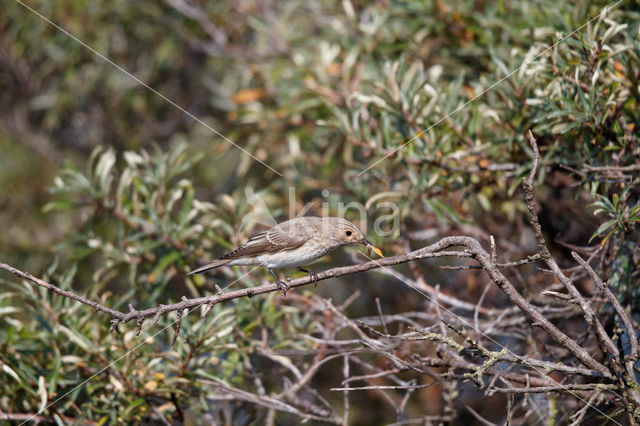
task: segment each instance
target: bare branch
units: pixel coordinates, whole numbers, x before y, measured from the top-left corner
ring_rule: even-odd
[[[542,229],[538,219],[536,205],[533,193],[534,183],[539,160],[539,152],[537,144],[532,132],[529,130],[529,141],[532,147],[534,157],[531,171],[528,178],[523,179],[523,184],[526,203],[529,211],[530,219],[530,223],[536,236],[538,246],[538,250],[543,260],[545,261],[551,257],[542,233]]]
[[[533,152],[534,156],[532,168],[528,178],[523,180],[523,185],[530,223],[535,233],[538,246],[538,251],[542,259],[562,283],[574,299],[578,302],[584,313],[586,322],[595,329],[597,337],[603,350],[608,352],[615,356],[618,356],[618,350],[604,330],[604,328],[595,314],[588,301],[586,301],[569,278],[565,275],[552,257],[546,244],[538,218],[537,212],[537,208],[534,196],[533,189],[537,166],[539,161],[539,152],[536,140],[530,130],[529,132],[529,139]],[[575,349],[581,348],[580,356],[563,344],[568,349],[582,361],[586,365],[592,368],[602,371],[607,370],[606,367],[594,359],[581,347],[575,348],[572,343],[568,344]],[[555,337],[557,342],[562,342]]]
[[[575,252],[571,252],[573,257],[589,274],[600,290],[604,292],[605,296],[612,305],[624,323],[628,333],[631,347],[631,354],[629,356],[632,361],[636,361],[640,355],[638,340],[633,323],[629,314],[622,306],[607,284],[603,282],[587,262],[586,262]]]
[[[204,304],[212,306],[216,304],[241,297],[250,297],[255,295],[280,291],[276,284],[265,284],[260,286],[228,292],[211,296],[189,299],[183,298],[181,302],[156,307],[138,311],[130,305],[130,312],[123,312],[112,309],[70,291],[65,290],[5,263],[0,263],[0,268],[9,272],[32,283],[45,288],[55,293],[92,307],[98,311],[106,313],[112,317],[112,328],[121,323],[152,317],[155,324],[160,317],[170,312],[198,307]],[[335,268],[324,271],[317,274],[317,281],[322,281],[328,279],[404,263],[419,259],[436,258],[448,256],[459,257],[473,257],[473,253],[467,252],[442,252],[447,248],[465,245],[465,237],[448,237],[430,246],[402,255],[366,262],[361,264]],[[315,283],[314,277],[306,276],[297,279],[288,281],[288,287],[293,288]],[[469,304],[470,309],[474,309],[475,305]]]
[[[341,419],[337,418],[334,414],[326,411],[320,416],[302,411],[297,407],[286,403],[275,397],[258,395],[226,385],[222,382],[204,379],[199,381],[208,385],[220,393],[214,393],[209,396],[209,399],[216,400],[241,400],[268,408],[272,408],[281,411],[289,413],[305,419],[322,421],[334,424],[341,424]]]
[[[400,264],[421,259],[442,257],[442,251],[454,247],[465,247],[465,257],[469,256],[477,261],[492,279],[514,304],[522,310],[534,324],[542,328],[586,366],[597,371],[605,377],[612,377],[606,367],[591,357],[587,351],[553,324],[534,306],[521,295],[491,260],[490,254],[484,250],[478,241],[469,237],[456,236],[444,238],[433,244],[405,254],[349,266],[334,268],[317,273],[317,281]],[[123,323],[143,317],[156,317],[174,311],[193,308],[206,304],[215,304],[238,298],[279,291],[277,284],[266,284],[261,286],[205,297],[185,299],[181,302],[133,312],[125,313],[108,308],[70,292],[62,290],[52,284],[43,281],[8,265],[0,263],[0,269],[5,269],[19,277],[24,278],[34,283],[93,307],[112,316],[115,323]],[[306,276],[288,282],[289,289],[314,283],[316,279]],[[454,256],[458,256],[459,252],[450,252]]]
[[[555,386],[526,387],[512,388],[493,388],[489,394],[498,393],[513,393],[517,394],[534,393],[543,393],[558,392],[565,393],[568,391],[592,391],[599,390],[603,391],[607,390],[614,391],[619,390],[617,385],[597,383],[593,383],[591,384],[570,384]]]

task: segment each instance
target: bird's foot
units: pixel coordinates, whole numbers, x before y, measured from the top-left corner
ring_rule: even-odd
[[[299,267],[297,269],[302,272],[308,273],[309,277],[311,277],[313,284],[314,282],[314,287],[317,287],[318,277],[318,276],[314,271],[310,271],[306,269]]]
[[[286,293],[289,288],[289,286],[284,282],[279,279],[278,278],[275,274],[272,269],[269,269],[269,270],[274,278],[276,284],[280,291],[282,291],[283,297],[286,297]]]
[[[281,292],[282,290],[283,297],[286,297],[287,291],[289,288],[289,287],[285,282],[280,280],[276,278],[276,284],[280,290]]]
[[[311,277],[314,284],[314,287],[317,287],[319,278],[318,279],[318,275],[313,271],[310,271],[309,274],[310,278]]]

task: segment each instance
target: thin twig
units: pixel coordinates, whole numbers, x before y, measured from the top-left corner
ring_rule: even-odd
[[[580,391],[609,390],[613,391],[618,390],[618,386],[611,384],[594,383],[592,384],[569,384],[558,386],[525,387],[519,388],[493,388],[490,393],[490,395],[494,393],[513,393],[517,394],[536,393],[544,393],[557,392],[564,393],[568,391]]]

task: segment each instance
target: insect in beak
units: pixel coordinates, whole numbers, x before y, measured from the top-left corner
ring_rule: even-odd
[[[367,256],[370,256],[372,250],[382,258],[384,258],[384,256],[381,251],[381,250],[374,246],[373,245],[373,244],[366,239],[363,239],[361,243],[367,246]]]

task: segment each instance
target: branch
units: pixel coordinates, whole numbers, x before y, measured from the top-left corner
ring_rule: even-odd
[[[626,371],[626,375],[625,380],[627,387],[624,391],[636,405],[640,405],[640,386],[638,382],[635,370],[635,366],[639,353],[639,348],[637,335],[631,318],[629,314],[621,305],[606,283],[604,283],[591,267],[588,262],[582,259],[576,252],[572,252],[573,258],[585,269],[601,291],[603,291],[605,295],[621,318],[625,326],[630,343],[630,354],[624,354],[623,361]]]
[[[537,142],[530,130],[529,133],[529,139],[534,155],[532,168],[528,178],[523,180],[523,185],[527,207],[529,212],[529,220],[536,236],[538,251],[542,259],[565,287],[569,293],[578,303],[584,313],[585,320],[589,325],[593,327],[597,338],[603,351],[608,352],[615,356],[619,356],[619,351],[606,333],[603,326],[595,314],[589,302],[585,300],[573,283],[562,271],[551,255],[544,238],[537,214],[537,208],[533,192],[534,182],[540,155],[538,149]],[[599,371],[609,371],[605,366],[593,358],[582,348],[576,344],[577,348],[574,349],[580,348],[579,356],[571,349],[563,344],[568,349],[581,360],[583,364]],[[574,341],[568,345],[573,346]],[[562,344],[562,341],[555,339]]]
[[[599,166],[584,165],[584,169],[588,172],[629,172],[640,171],[640,165],[636,164],[637,165],[623,166]]]
[[[613,306],[625,325],[626,331],[629,337],[631,349],[631,354],[624,356],[630,358],[631,361],[636,361],[640,355],[638,340],[632,320],[627,311],[622,306],[607,284],[603,282],[587,262],[582,259],[577,253],[572,251],[573,258],[585,269],[601,291],[603,291],[606,297]]]
[[[491,389],[490,394],[491,396],[495,393],[515,393],[519,394],[534,393],[545,393],[558,392],[563,393],[569,391],[582,391],[607,390],[614,391],[618,390],[617,385],[597,383],[592,383],[590,384],[566,384],[558,386],[532,387],[506,388],[495,388]]]
[[[523,180],[523,184],[526,203],[529,211],[530,223],[536,236],[538,246],[538,250],[543,260],[545,261],[551,257],[542,233],[541,226],[538,219],[536,205],[533,192],[534,183],[540,156],[536,141],[531,131],[529,131],[529,139],[534,155],[532,167],[529,177]]]
[[[9,265],[4,263],[0,263],[0,269],[3,269],[17,276],[17,277],[25,279],[37,285],[45,288],[59,295],[72,299],[89,306],[93,307],[96,311],[100,311],[108,314],[115,318],[120,318],[124,315],[122,313],[104,306],[97,302],[78,295],[70,291],[59,289],[61,288],[37,278],[30,274],[22,271]]]
[[[264,284],[260,286],[222,293],[211,296],[189,299],[183,298],[181,302],[165,305],[160,305],[156,307],[138,311],[130,305],[130,312],[122,312],[107,307],[95,301],[88,299],[73,292],[65,290],[5,263],[0,263],[0,268],[9,272],[32,283],[45,288],[57,294],[77,301],[93,308],[97,311],[103,312],[113,317],[112,324],[112,330],[120,323],[126,323],[133,320],[143,320],[150,317],[154,317],[154,324],[160,316],[175,311],[181,311],[205,305],[213,305],[230,300],[242,297],[251,297],[255,295],[279,291],[277,284]],[[318,282],[328,279],[393,265],[404,263],[417,259],[460,255],[464,256],[464,253],[455,253],[439,252],[440,250],[462,244],[455,243],[463,241],[450,236],[455,240],[442,241],[425,248],[403,255],[370,261],[362,264],[334,268],[316,274]],[[286,282],[289,288],[304,286],[315,282],[314,278],[306,276]],[[139,321],[138,328],[142,325]]]
[[[553,324],[533,305],[526,301],[492,261],[491,255],[485,251],[477,240],[463,236],[453,236],[444,238],[433,244],[402,255],[366,262],[361,264],[334,268],[317,273],[317,281],[338,277],[422,259],[448,256],[463,257],[470,257],[477,261],[490,277],[516,306],[520,308],[535,325],[539,326],[587,367],[610,379],[611,375],[606,367],[590,356],[587,351]],[[256,287],[238,290],[211,296],[189,299],[184,298],[181,302],[159,306],[139,311],[133,310],[128,313],[113,310],[69,291],[62,290],[53,285],[8,265],[0,263],[0,269],[4,269],[19,277],[90,306],[113,317],[111,329],[113,330],[120,323],[125,323],[135,319],[138,323],[137,331],[139,332],[144,318],[154,317],[154,324],[162,315],[175,311],[181,311],[205,305],[211,305],[238,298],[279,291],[277,284],[266,284]],[[288,282],[289,289],[315,283],[314,277],[306,276]],[[453,247],[465,247],[465,252],[442,252]]]
[[[239,400],[289,413],[308,420],[315,420],[328,423],[341,424],[341,419],[337,418],[332,412],[325,410],[322,416],[302,411],[297,407],[282,401],[276,397],[263,395],[258,395],[226,385],[222,381],[218,381],[203,379],[199,379],[201,383],[211,386],[215,390],[207,398],[214,401],[227,400]]]

